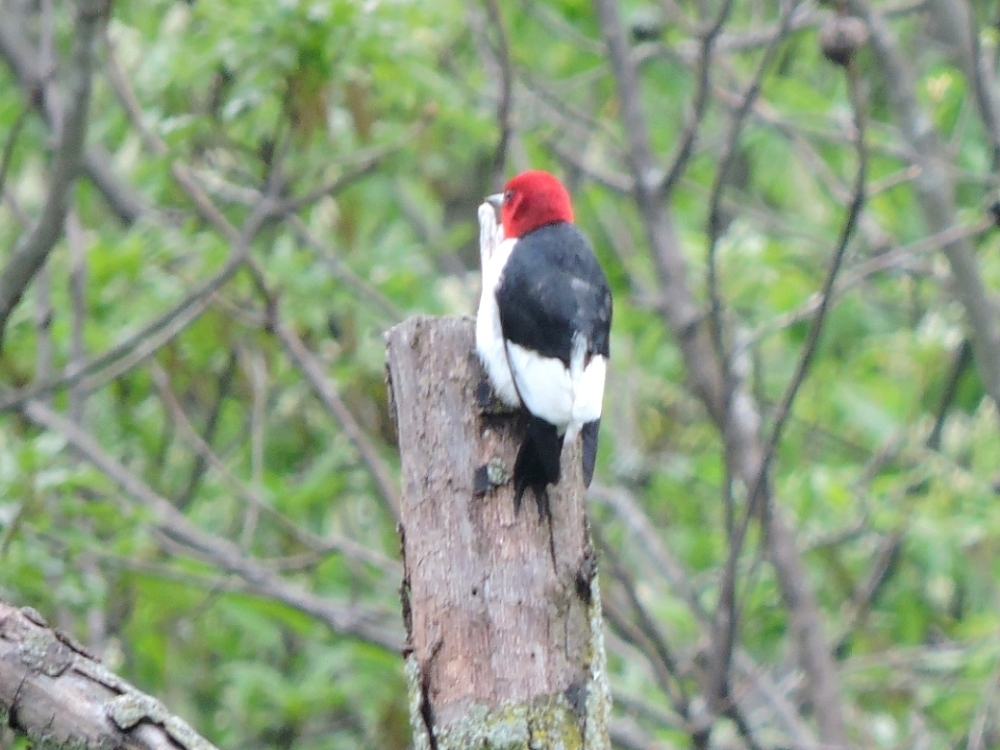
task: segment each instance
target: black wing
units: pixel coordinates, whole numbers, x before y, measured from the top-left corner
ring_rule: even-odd
[[[607,280],[585,235],[571,223],[559,222],[541,227],[519,238],[505,267],[496,292],[503,335],[508,340],[547,357],[558,358],[568,367],[574,333],[580,332],[588,343],[588,353],[609,356],[609,331],[612,313],[612,300]]]

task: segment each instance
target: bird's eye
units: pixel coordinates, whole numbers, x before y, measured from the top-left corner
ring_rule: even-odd
[[[506,202],[510,200],[513,196],[513,190],[508,190],[504,192],[503,198],[504,202]]]

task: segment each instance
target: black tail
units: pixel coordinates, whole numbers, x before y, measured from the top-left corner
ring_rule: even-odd
[[[527,434],[518,452],[514,468],[515,502],[515,512],[519,512],[524,492],[529,488],[534,492],[538,506],[540,517],[549,517],[547,485],[558,483],[560,476],[560,460],[563,441],[555,426],[539,418],[531,416],[528,423]]]
[[[589,487],[593,477],[595,467],[600,419],[598,419],[584,424],[581,430],[582,440],[582,466],[584,486]]]

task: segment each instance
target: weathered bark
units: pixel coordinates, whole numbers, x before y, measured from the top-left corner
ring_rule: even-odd
[[[609,748],[607,724],[609,704],[595,559],[585,515],[578,445],[564,450],[562,483],[550,489],[551,521],[542,517],[528,497],[519,513],[515,513],[511,482],[496,483],[509,475],[524,426],[521,414],[485,413],[474,397],[485,376],[473,351],[473,325],[471,319],[414,317],[388,331],[389,388],[395,405],[402,465],[401,535],[405,569],[402,596],[407,637],[406,657],[411,693],[411,714],[417,750],[461,748]],[[494,481],[484,495],[475,495],[477,470]]]
[[[172,714],[157,700],[140,692],[108,670],[70,639],[47,626],[37,613],[29,609],[18,609],[0,601],[0,726],[10,726],[31,739],[33,748],[88,748],[140,750],[216,750],[185,722]]]

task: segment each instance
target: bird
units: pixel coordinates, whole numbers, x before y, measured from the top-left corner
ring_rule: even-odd
[[[526,435],[519,448],[514,467],[515,510],[519,511],[525,491],[532,489],[541,515],[549,515],[547,487],[560,481],[562,447],[582,436],[582,475],[585,486],[590,486],[594,472],[609,350],[613,303],[607,278],[586,235],[576,226],[569,193],[557,177],[543,170],[528,170],[509,179],[502,193],[488,196],[480,208],[482,291],[476,319],[475,347],[497,399],[509,407],[526,409],[528,416]],[[495,223],[494,209],[499,211],[502,226],[493,238],[482,226],[486,209]]]

